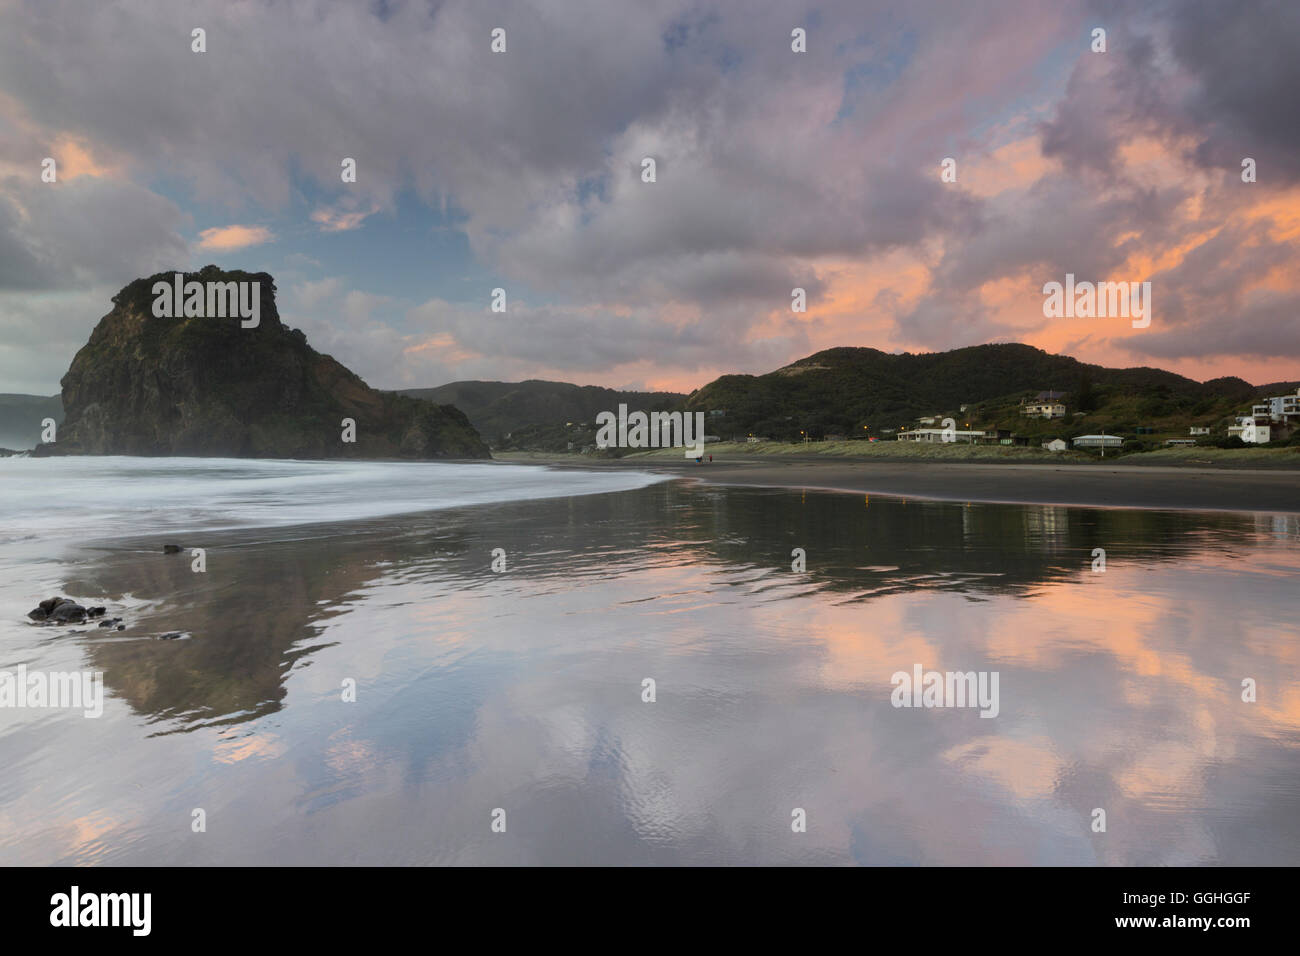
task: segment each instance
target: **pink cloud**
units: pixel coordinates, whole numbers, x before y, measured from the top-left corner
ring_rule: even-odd
[[[268,228],[258,226],[232,225],[231,226],[208,228],[199,233],[198,249],[209,251],[230,251],[274,241],[275,237]]]

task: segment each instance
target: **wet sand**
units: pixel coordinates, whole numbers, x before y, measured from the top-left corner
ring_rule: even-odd
[[[678,475],[726,485],[818,489],[881,494],[937,500],[1212,511],[1300,512],[1300,471],[1088,464],[992,464],[953,462],[854,461],[792,458],[694,462],[653,459],[594,460],[557,457],[546,462],[559,467],[628,467]]]

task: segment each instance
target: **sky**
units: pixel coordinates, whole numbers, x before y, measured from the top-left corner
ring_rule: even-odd
[[[0,0],[0,391],[50,394],[120,287],[143,275],[212,264],[273,274],[281,318],[378,388],[429,387],[456,380],[543,378],[624,388],[690,391],[727,372],[764,373],[824,348],[852,345],[912,353],[1015,340],[1108,366],[1160,366],[1201,380],[1232,374],[1260,384],[1300,378],[1300,4],[1292,0],[1129,2],[786,0],[424,0],[420,2]],[[1124,317],[1045,317],[1043,285],[1075,280],[1151,282],[1151,324],[1137,329]],[[791,310],[793,288],[806,289],[807,311]],[[505,289],[506,312],[490,311],[495,288]],[[56,160],[57,181],[42,181],[44,158]],[[356,182],[341,179],[343,159],[356,160]],[[204,30],[205,52],[192,50],[194,29]],[[492,50],[495,29],[504,30],[505,52]]]

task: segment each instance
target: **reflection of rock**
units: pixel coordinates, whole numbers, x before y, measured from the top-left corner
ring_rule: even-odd
[[[475,590],[493,575],[483,557],[509,539],[512,579],[548,578],[565,587],[585,576],[610,578],[660,563],[687,563],[704,569],[771,569],[774,581],[790,581],[790,549],[808,547],[808,583],[818,590],[841,592],[857,602],[906,591],[940,590],[980,599],[993,594],[1026,594],[1043,585],[1089,574],[1092,547],[1105,546],[1112,562],[1140,557],[1145,562],[1180,560],[1208,528],[1223,542],[1255,535],[1249,518],[1237,515],[1056,508],[1049,520],[1032,507],[924,502],[854,495],[706,488],[667,483],[629,493],[527,501],[392,517],[350,527],[206,533],[203,544],[233,556],[204,574],[193,574],[187,561],[141,561],[129,548],[108,553],[81,578],[66,582],[72,593],[130,595],[149,609],[145,618],[132,614],[132,639],[86,641],[90,666],[104,673],[105,685],[138,713],[183,728],[256,719],[285,707],[289,673],[322,646],[321,635],[337,616],[358,612],[368,632],[410,626],[426,637],[433,627],[393,611],[386,581],[414,588],[420,604],[436,593]],[[172,632],[186,639],[161,641],[154,637]],[[455,630],[454,618],[439,622]]]

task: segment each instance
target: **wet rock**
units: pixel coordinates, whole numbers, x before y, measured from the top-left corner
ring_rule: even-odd
[[[113,618],[111,619],[106,619],[99,622],[98,626],[101,628],[113,627],[120,624],[122,620],[121,618]]]
[[[119,631],[124,631],[127,627],[123,624],[119,624],[117,627],[118,632]]]
[[[181,632],[170,632],[159,636],[159,640],[172,640],[181,638],[183,636]]]
[[[38,606],[28,613],[30,619],[40,622],[80,622],[85,620],[87,613],[86,608],[67,598],[61,597],[53,597],[40,602]]]
[[[98,617],[104,615],[106,612],[106,608],[102,606],[89,607],[86,612],[88,617]]]
[[[179,545],[171,544],[165,544],[163,547],[163,553],[170,554],[178,553],[182,550]]]
[[[86,619],[86,608],[72,601],[66,601],[55,606],[53,610],[48,616],[48,620],[63,623],[83,623]]]

